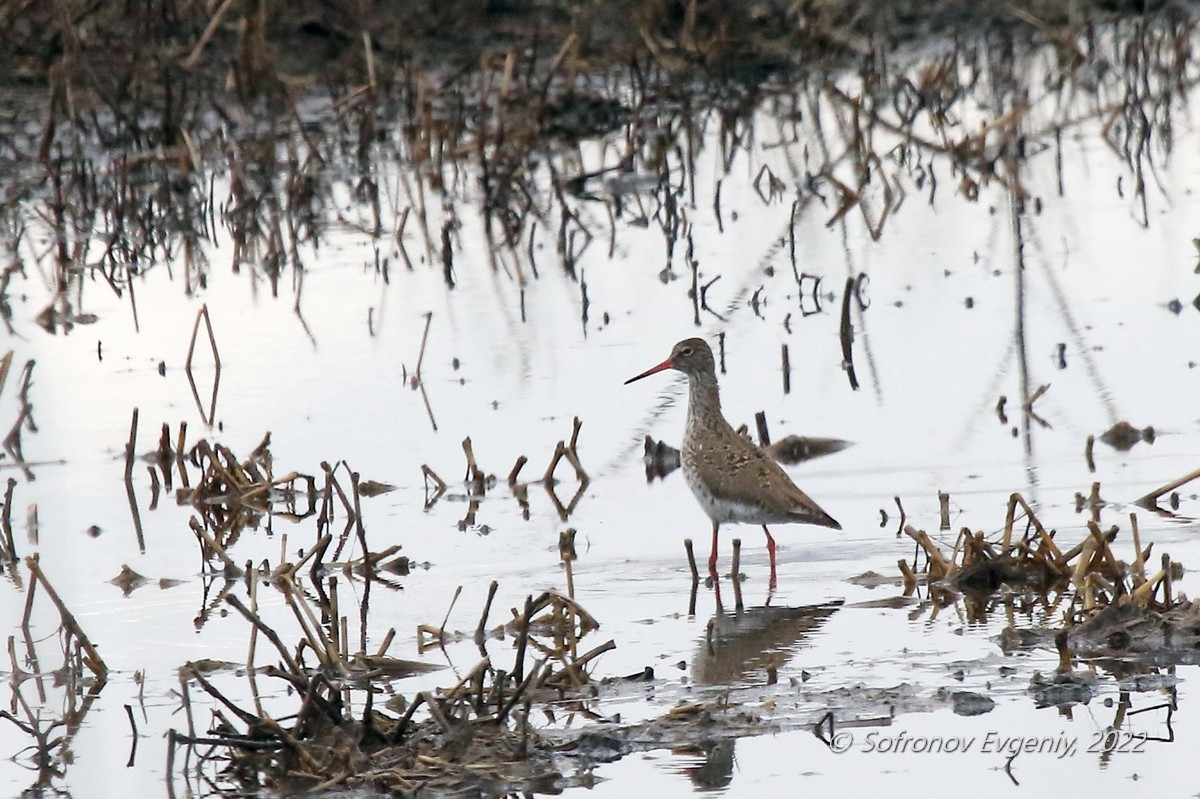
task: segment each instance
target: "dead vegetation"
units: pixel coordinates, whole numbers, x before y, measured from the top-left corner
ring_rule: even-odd
[[[361,508],[359,475],[344,464],[322,464],[323,480],[297,473],[275,475],[269,435],[244,458],[225,445],[203,439],[189,446],[183,424],[175,436],[164,424],[158,448],[144,455],[156,506],[161,491],[170,491],[194,513],[188,524],[199,546],[207,581],[219,585],[195,621],[202,626],[214,613],[231,610],[243,619],[249,644],[243,670],[250,692],[227,684],[234,665],[205,660],[186,663],[180,670],[179,699],[187,727],[169,731],[168,774],[209,786],[323,788],[343,785],[404,792],[425,788],[445,790],[546,790],[562,781],[556,743],[543,739],[529,720],[535,706],[542,712],[592,713],[575,701],[595,694],[592,672],[599,656],[615,647],[614,641],[592,642],[599,624],[573,597],[574,530],[565,531],[559,544],[569,590],[532,596],[503,623],[489,627],[488,619],[497,584],[492,583],[474,638],[482,659],[452,686],[403,698],[392,689],[392,682],[439,667],[389,655],[397,631],[389,628],[378,646],[367,648],[371,585],[394,587],[395,575],[408,573],[408,560],[396,546],[371,551]],[[35,557],[23,562],[30,577],[24,624],[31,674],[20,669],[12,646],[14,705],[22,714],[0,713],[29,736],[43,785],[59,777],[65,748],[108,676],[101,655],[44,576]],[[37,593],[47,594],[60,616],[69,702],[88,691],[86,704],[58,721],[46,716],[44,680],[29,622]],[[283,533],[278,563],[238,564],[233,553],[243,537],[281,522],[315,524],[314,544],[295,558]],[[448,630],[444,621],[417,629],[417,648],[442,648],[465,636]],[[13,498],[11,488],[5,499],[5,570],[20,584],[7,511]],[[494,641],[510,641],[514,654],[506,668],[486,650]],[[127,568],[114,580],[127,594],[149,581]],[[26,700],[19,686],[32,676],[40,696]],[[213,720],[206,725],[197,694],[206,694]],[[126,472],[134,514],[138,512],[132,468]],[[281,697],[292,705],[290,712],[274,709]],[[357,557],[342,551],[352,542],[360,544]],[[298,631],[291,642],[276,628]],[[133,453],[137,437],[132,434],[126,450]],[[348,593],[342,581],[361,584]],[[136,755],[136,724],[130,760]]]
[[[50,786],[63,775],[73,759],[72,750],[75,738],[108,680],[109,670],[97,646],[93,643],[43,571],[37,555],[26,557],[23,564],[28,574],[23,615],[18,629],[20,638],[9,636],[7,646],[11,699],[8,709],[0,710],[0,719],[10,722],[28,737],[30,744],[21,752],[28,755],[35,774],[35,786]],[[5,523],[7,544],[4,548],[6,576],[20,589],[24,579],[15,557],[7,516],[11,489],[5,501]],[[34,637],[31,625],[36,615],[47,614],[58,619],[53,625],[55,635]]]
[[[908,595],[924,580],[935,610],[963,599],[968,619],[984,620],[995,607],[1005,607],[1011,616],[1014,604],[1040,606],[1040,615],[1047,625],[1059,621],[1072,651],[1077,655],[1115,657],[1148,663],[1193,662],[1200,642],[1197,632],[1200,606],[1172,586],[1183,576],[1183,566],[1165,553],[1158,558],[1158,568],[1149,567],[1154,545],[1141,543],[1136,512],[1128,515],[1132,551],[1126,559],[1120,558],[1113,546],[1121,529],[1116,524],[1102,530],[1099,521],[1101,503],[1095,488],[1083,539],[1071,547],[1060,547],[1055,531],[1046,529],[1025,499],[1015,492],[1009,499],[1005,523],[998,540],[990,540],[981,532],[962,527],[950,552],[941,549],[926,532],[904,524],[903,532],[915,541],[925,565],[920,575],[904,560],[899,563]],[[1005,646],[1051,640],[1055,633],[1045,631],[1010,635]]]
[[[90,323],[87,294],[99,289],[124,300],[138,326],[137,288],[150,270],[168,270],[188,294],[203,292],[216,272],[208,254],[220,228],[233,242],[229,271],[255,270],[275,296],[290,291],[300,323],[304,265],[333,225],[360,231],[377,241],[375,258],[363,270],[389,280],[394,269],[437,268],[449,288],[480,273],[467,252],[486,252],[482,266],[522,286],[551,263],[579,284],[581,324],[591,324],[581,255],[590,247],[614,252],[625,227],[651,228],[663,237],[663,283],[684,273],[695,318],[720,314],[718,274],[702,274],[693,250],[691,208],[710,206],[723,225],[720,180],[709,198],[696,195],[698,143],[715,128],[726,171],[759,135],[804,145],[781,176],[764,167],[754,182],[763,203],[791,202],[793,224],[780,234],[805,314],[821,311],[820,279],[801,271],[793,238],[798,214],[821,214],[829,226],[857,213],[877,239],[909,198],[932,202],[939,189],[976,202],[984,186],[1001,185],[1022,207],[1037,208],[1021,180],[1024,159],[1058,147],[1074,127],[1099,125],[1113,157],[1127,164],[1133,197],[1144,197],[1157,142],[1171,140],[1174,102],[1196,83],[1193,18],[1174,9],[1106,24],[1050,2],[994,10],[949,3],[921,10],[921,27],[953,31],[957,20],[997,22],[994,39],[965,37],[901,63],[885,44],[914,30],[908,6],[761,4],[748,16],[711,3],[639,3],[630,40],[605,52],[617,31],[559,7],[532,48],[516,3],[509,18],[480,3],[378,5],[378,18],[344,17],[304,4],[276,17],[269,4],[165,3],[114,19],[115,7],[55,0],[0,9],[0,58],[38,124],[1,119],[0,160],[12,175],[0,199],[0,222],[12,247],[0,269],[0,320],[10,324],[8,293],[20,280],[39,304],[38,323],[50,334]],[[391,586],[411,565],[395,546],[372,552],[363,521],[364,484],[346,462],[321,463],[319,475],[274,472],[269,435],[247,454],[166,426],[147,462],[153,512],[161,491],[188,505],[205,577],[225,581],[196,619],[231,608],[247,623],[249,698],[235,697],[199,662],[180,673],[187,731],[172,734],[170,768],[247,787],[365,785],[387,790],[557,790],[563,785],[555,747],[537,734],[529,719],[552,699],[587,717],[594,659],[613,643],[579,647],[598,625],[571,596],[547,591],[488,633],[483,614],[475,638],[513,640],[513,660],[486,655],[455,684],[377,709],[390,679],[419,667],[387,653],[395,631],[368,650],[365,595],[355,607],[343,606],[338,579]],[[964,529],[948,552],[908,525],[924,555],[934,614],[961,593],[973,618],[1003,595],[1065,618],[1072,650],[1127,659],[1181,658],[1196,647],[1197,608],[1172,588],[1181,567],[1163,555],[1155,568],[1131,518],[1132,557],[1116,557],[1116,527],[1100,527],[1098,488],[1079,507],[1097,510],[1079,544],[1063,550],[1020,495],[1013,495],[1000,541]],[[15,710],[3,715],[31,737],[40,770],[56,771],[104,679],[105,665],[68,610],[55,599],[63,641],[60,668],[41,666],[25,618],[24,669],[10,640]],[[540,482],[566,521],[589,482],[576,451],[578,419],[569,441],[559,441],[540,480],[521,482],[522,455],[506,482],[527,514],[529,486]],[[312,547],[293,557],[284,534],[276,563],[240,564],[233,553],[247,532],[313,519]],[[32,479],[21,436],[36,434],[30,359],[16,376],[18,407],[3,443],[10,463]],[[7,481],[0,554],[11,579],[29,569],[28,612],[38,584],[55,597],[36,561],[19,559],[10,519],[16,480]],[[468,438],[464,527],[473,526],[480,499],[498,482],[477,464]],[[68,680],[65,710],[56,717],[37,713],[25,690],[43,691],[51,673]],[[842,350],[853,383],[852,312],[865,308],[857,279],[842,292]],[[257,604],[263,585],[278,592],[295,634],[287,643]],[[261,705],[259,675],[286,687],[295,702],[279,715]],[[220,362],[211,323],[202,315],[217,370],[208,405],[194,391],[203,421],[214,420]],[[137,411],[125,461],[131,513],[141,541],[134,475]],[[554,492],[556,468],[566,457],[579,486],[566,504]],[[463,204],[479,205],[485,242],[464,242]],[[693,703],[656,722],[670,728],[713,711]],[[216,707],[211,725],[197,724],[192,694],[199,689]],[[454,639],[444,620],[417,633],[431,647]],[[438,47],[445,37],[478,36],[478,52]],[[298,63],[296,42],[319,44],[326,57]],[[273,647],[272,666],[255,657],[259,636]],[[391,185],[378,182],[391,162],[406,165]],[[463,63],[430,65],[430,57],[448,49]],[[424,336],[412,384],[423,393]],[[433,504],[448,486],[429,468]],[[833,446],[808,438],[796,458]],[[738,716],[729,729],[761,729],[755,718]],[[646,442],[666,470],[671,450]],[[16,356],[0,358],[0,391]],[[1191,476],[1144,497],[1151,504]],[[333,200],[342,187],[353,200],[348,209]],[[785,390],[791,374],[786,348],[781,356]],[[598,159],[580,143],[603,140]],[[543,238],[555,255],[537,260]],[[1020,405],[1034,419],[1034,393]]]
[[[529,720],[535,704],[548,713],[547,702],[570,710],[572,699],[588,697],[595,691],[590,674],[594,659],[615,646],[611,640],[580,652],[578,645],[600,626],[572,598],[551,591],[526,599],[524,611],[489,632],[484,631],[496,586],[494,582],[474,637],[483,658],[452,686],[407,697],[393,695],[382,709],[374,704],[391,681],[419,671],[424,664],[392,659],[385,654],[391,633],[378,653],[349,653],[332,623],[328,639],[309,610],[296,616],[306,634],[293,650],[255,613],[231,595],[225,599],[251,624],[251,646],[247,666],[252,684],[262,675],[282,681],[293,690],[297,711],[277,718],[235,703],[195,666],[183,672],[184,683],[194,683],[219,704],[212,727],[203,733],[171,731],[171,763],[182,747],[198,773],[212,769],[241,789],[286,785],[297,789],[342,786],[411,793],[420,790],[546,790],[561,782],[555,744],[542,738]],[[254,636],[259,630],[273,643],[281,660],[279,666],[254,667]],[[492,639],[511,640],[516,653],[508,670],[495,665],[485,646]],[[444,646],[452,634],[442,626],[423,625],[417,636],[429,646]],[[336,606],[322,605],[322,618],[336,618]],[[305,665],[304,652],[316,654],[317,664]],[[195,716],[187,705],[187,719]]]
[[[303,268],[330,229],[357,231],[374,239],[375,256],[363,271],[390,281],[395,270],[438,269],[449,287],[491,271],[523,286],[547,268],[541,246],[579,288],[580,322],[592,326],[582,256],[588,250],[614,252],[625,227],[651,228],[663,236],[663,278],[689,277],[694,316],[721,315],[719,273],[701,275],[692,237],[692,208],[710,207],[723,228],[720,179],[709,197],[698,197],[696,161],[707,132],[716,130],[724,170],[761,136],[804,146],[790,157],[785,175],[763,166],[753,182],[764,203],[792,203],[792,218],[820,213],[830,226],[855,213],[877,239],[909,198],[932,202],[940,187],[974,203],[985,186],[1002,186],[1022,207],[1050,200],[1030,196],[1022,178],[1025,160],[1063,147],[1063,137],[1083,125],[1099,128],[1139,199],[1156,166],[1153,141],[1171,141],[1172,101],[1198,80],[1189,47],[1196,21],[1173,8],[1121,21],[1060,3],[1030,3],[1000,12],[960,3],[900,5],[758,3],[745,15],[721,3],[640,3],[627,17],[590,5],[538,10],[536,31],[529,27],[533,4],[388,4],[333,12],[316,3],[287,6],[166,2],[152,12],[55,0],[0,9],[0,63],[26,85],[39,124],[14,127],[0,118],[0,162],[13,165],[11,183],[0,200],[0,220],[13,252],[0,277],[0,316],[7,318],[10,282],[39,272],[40,323],[50,332],[89,323],[85,285],[125,300],[137,327],[137,287],[151,270],[168,270],[188,294],[202,292],[213,275],[209,246],[225,232],[232,243],[228,269],[262,275],[273,297],[289,292],[302,325]],[[895,61],[889,41],[981,26],[995,25],[988,38],[947,36],[931,51]],[[819,282],[796,262],[793,223],[786,257],[807,313],[820,310]],[[853,381],[853,340],[844,324],[843,348]],[[467,242],[464,223],[477,210],[483,223]],[[770,292],[759,290],[750,299],[757,313]]]
[[[583,422],[575,416],[570,439],[558,441],[541,478],[526,482],[520,480],[520,474],[529,459],[524,455],[519,455],[507,476],[506,483],[521,508],[523,518],[528,520],[530,515],[529,488],[530,484],[541,484],[562,521],[566,522],[584,495],[591,480],[582,465],[578,452],[578,441]],[[429,510],[444,496],[448,499],[464,499],[468,504],[466,514],[457,527],[461,530],[476,527],[476,517],[482,500],[497,483],[496,474],[486,474],[477,463],[471,438],[467,437],[461,444],[467,464],[463,482],[467,494],[446,494],[450,485],[426,464],[421,467],[426,492],[425,509]],[[577,486],[567,504],[562,502],[556,489],[559,483],[555,476],[559,463],[565,459],[574,470]]]

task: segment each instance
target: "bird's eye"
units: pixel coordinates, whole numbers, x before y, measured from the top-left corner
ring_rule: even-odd
[[[693,348],[689,346],[682,349],[681,351],[681,355],[688,357],[694,354]]]

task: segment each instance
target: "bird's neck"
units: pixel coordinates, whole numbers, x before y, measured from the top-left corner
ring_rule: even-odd
[[[700,375],[691,377],[689,381],[689,401],[688,416],[691,423],[712,427],[720,424],[724,419],[721,410],[719,390],[715,376]]]

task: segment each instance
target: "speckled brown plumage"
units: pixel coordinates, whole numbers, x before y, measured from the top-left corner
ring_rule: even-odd
[[[841,525],[795,485],[783,469],[757,446],[736,432],[722,415],[713,354],[707,343],[700,338],[689,338],[676,344],[667,360],[626,382],[631,382],[667,369],[677,369],[689,378],[689,401],[686,428],[681,447],[682,468],[686,481],[713,524],[713,537],[708,569],[715,575],[719,525],[725,521],[761,524],[767,536],[772,582],[775,577],[775,544],[766,525],[777,523],[803,523],[841,529]]]

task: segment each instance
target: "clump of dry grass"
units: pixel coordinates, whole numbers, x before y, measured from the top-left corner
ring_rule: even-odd
[[[598,628],[597,622],[574,600],[551,591],[526,600],[524,611],[490,634],[513,637],[515,654],[510,670],[499,669],[487,655],[452,686],[387,705],[398,714],[375,709],[377,684],[427,668],[423,664],[387,658],[383,651],[371,656],[347,654],[344,645],[326,639],[318,624],[303,625],[307,633],[296,651],[316,653],[320,665],[313,670],[289,652],[273,629],[255,612],[232,596],[227,601],[274,644],[283,662],[257,671],[288,683],[294,690],[299,709],[286,726],[255,708],[243,707],[226,696],[197,666],[183,671],[184,683],[194,683],[224,706],[207,734],[171,732],[171,747],[193,747],[202,761],[222,765],[227,777],[244,787],[281,784],[322,789],[340,785],[409,792],[421,789],[459,790],[492,786],[508,790],[552,784],[561,777],[555,766],[556,747],[537,733],[529,719],[534,704],[590,695],[594,689],[589,672],[593,660],[615,646],[611,640],[579,654],[578,643]],[[452,637],[443,624],[423,625],[418,635],[431,646],[442,646]],[[481,648],[491,598],[490,594],[476,636]],[[364,697],[358,714],[351,712],[351,694]],[[284,585],[294,607],[304,599]],[[310,611],[296,616],[302,622]]]
[[[960,596],[967,599],[971,618],[985,618],[988,598],[1004,601],[1032,595],[1060,615],[1073,645],[1093,653],[1104,647],[1110,655],[1152,654],[1159,650],[1187,651],[1200,640],[1195,633],[1200,604],[1179,593],[1173,584],[1182,577],[1183,566],[1163,553],[1158,570],[1146,569],[1154,545],[1143,546],[1135,512],[1128,517],[1133,548],[1131,560],[1122,560],[1112,546],[1120,531],[1116,524],[1103,531],[1096,520],[1101,504],[1097,487],[1093,492],[1093,518],[1086,520],[1086,538],[1068,549],[1059,548],[1054,531],[1045,528],[1024,498],[1015,492],[1009,500],[1004,528],[998,541],[989,540],[982,532],[962,528],[950,553],[944,552],[925,531],[906,524],[903,531],[916,541],[926,560],[925,573],[918,575],[906,561],[899,561],[908,594],[924,579],[937,604],[951,603]],[[1025,532],[1015,531],[1015,524],[1023,515]]]

